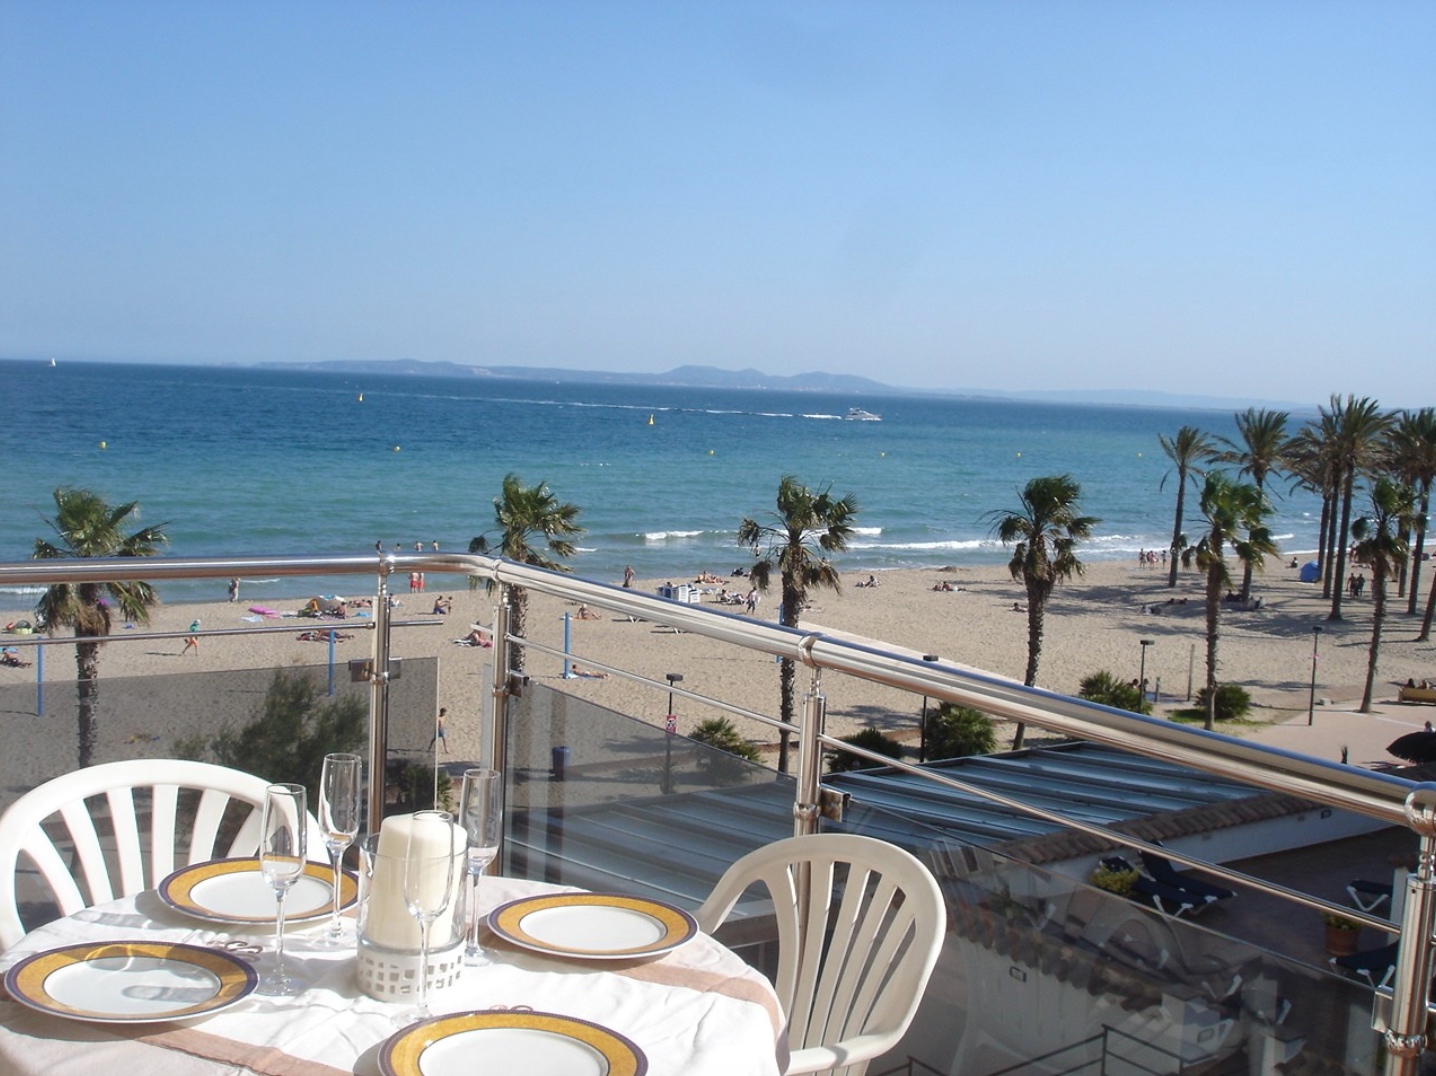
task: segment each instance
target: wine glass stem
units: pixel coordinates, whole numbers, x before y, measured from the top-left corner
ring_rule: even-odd
[[[480,951],[479,938],[479,931],[481,918],[478,900],[480,881],[482,871],[471,865],[468,870],[469,880],[469,917],[467,925],[466,953],[472,957]]]
[[[332,939],[338,939],[342,933],[340,920],[341,898],[341,865],[344,846],[335,847],[331,846],[329,850],[333,874],[333,886],[331,916],[331,921],[328,931],[328,936]]]
[[[426,916],[419,916],[421,958],[418,975],[418,1001],[417,1008],[421,1017],[426,1017],[428,1013],[427,992],[428,972],[429,936],[431,922]]]
[[[285,899],[287,889],[279,889],[277,894],[276,934],[275,951],[275,978],[282,981],[285,977],[284,955]]]

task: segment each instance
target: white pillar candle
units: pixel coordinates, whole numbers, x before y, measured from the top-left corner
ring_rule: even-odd
[[[405,864],[411,840],[419,842],[426,855],[440,856],[445,853],[445,828],[428,819],[416,824],[412,814],[387,817],[382,822],[367,904],[363,934],[373,943],[395,949],[418,950],[420,943],[419,922],[409,913],[404,897]],[[466,833],[461,827],[448,823],[448,853],[456,860],[448,907],[435,920],[430,931],[431,946],[438,947],[450,941],[453,935],[453,922],[463,878],[461,858],[466,853]]]

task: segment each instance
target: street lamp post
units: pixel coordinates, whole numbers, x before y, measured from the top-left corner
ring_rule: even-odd
[[[1318,658],[1318,645],[1322,627],[1314,625],[1312,629],[1313,647],[1312,651],[1308,725],[1314,725],[1314,712]]]
[[[669,684],[668,704],[665,722],[665,763],[663,785],[663,792],[670,795],[673,790],[671,763],[671,749],[672,739],[677,730],[677,720],[674,711],[674,685],[684,679],[683,675],[678,673],[666,673],[665,678]]]
[[[922,701],[922,705],[920,729],[919,762],[925,762],[927,747],[927,717],[928,697],[924,695]],[[921,659],[926,662],[935,662],[939,659],[937,654],[924,654]]]
[[[1141,648],[1141,657],[1138,686],[1139,690],[1139,702],[1145,702],[1146,698],[1146,684],[1145,669],[1147,650],[1149,646],[1154,645],[1154,640],[1150,639],[1141,639],[1139,641]]]

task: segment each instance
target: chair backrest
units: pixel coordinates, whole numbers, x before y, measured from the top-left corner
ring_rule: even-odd
[[[26,934],[18,903],[22,854],[31,862],[61,916],[151,888],[178,867],[220,857],[254,855],[259,847],[261,815],[267,781],[260,777],[208,763],[166,759],[136,759],[102,764],[64,774],[26,793],[0,816],[0,950],[9,948]],[[311,813],[308,823],[309,848],[323,849],[322,834]],[[147,810],[148,826],[140,829]]]
[[[710,933],[725,919],[743,892],[756,883],[765,885],[773,906],[779,949],[776,990],[788,1021],[789,1073],[837,1071],[845,1076],[862,1076],[869,1060],[894,1046],[911,1022],[943,944],[947,910],[940,890],[930,871],[911,854],[887,842],[850,834],[821,834],[784,839],[755,850],[731,865],[695,916],[701,928]]]

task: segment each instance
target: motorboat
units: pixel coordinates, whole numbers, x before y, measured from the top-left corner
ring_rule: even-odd
[[[845,416],[845,420],[876,422],[881,420],[881,416],[858,407],[852,407]]]

